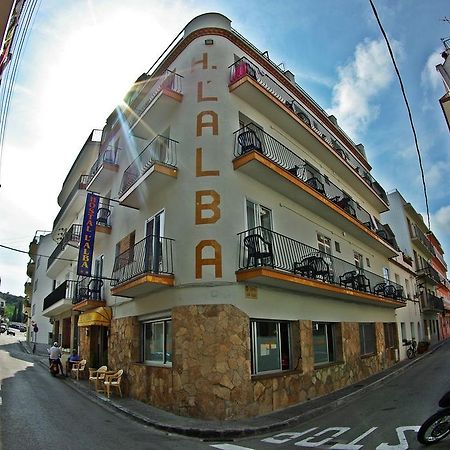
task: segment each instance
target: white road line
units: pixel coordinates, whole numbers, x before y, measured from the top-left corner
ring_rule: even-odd
[[[229,444],[216,444],[210,446],[221,450],[255,450],[250,448]]]

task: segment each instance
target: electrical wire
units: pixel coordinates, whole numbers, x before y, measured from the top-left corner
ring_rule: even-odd
[[[410,123],[413,134],[419,165],[423,187],[425,202],[428,225],[428,229],[431,229],[430,222],[430,217],[426,184],[422,161],[421,153],[419,148],[417,135],[413,120],[411,111],[401,76],[397,65],[394,56],[390,43],[384,29],[382,25],[375,6],[372,0],[369,0],[374,14],[382,34],[384,38],[398,79],[407,110]]]
[[[0,243],[0,248],[2,248],[20,253],[26,254],[29,255],[29,251],[26,251],[22,250],[12,247],[1,244]],[[53,259],[66,261],[71,262],[77,262],[77,260],[67,259],[68,258],[53,257]],[[51,256],[39,254],[34,254],[31,256],[36,257],[50,258]]]

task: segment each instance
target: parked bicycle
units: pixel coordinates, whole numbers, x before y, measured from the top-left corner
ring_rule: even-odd
[[[407,357],[410,359],[414,358],[417,354],[417,343],[415,339],[414,338],[411,340],[403,339],[403,346],[409,346],[406,351]]]
[[[450,432],[450,392],[448,392],[439,400],[439,405],[440,409],[423,423],[418,432],[417,437],[418,441],[423,444],[426,445],[434,444],[447,436]]]

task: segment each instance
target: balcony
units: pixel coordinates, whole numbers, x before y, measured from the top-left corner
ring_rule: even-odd
[[[118,160],[119,148],[109,145],[104,149],[102,150],[90,171],[90,179],[86,189],[91,191],[98,192],[109,188],[115,176],[119,169]]]
[[[239,268],[236,274],[236,280],[244,282],[249,281],[265,285],[314,294],[353,302],[375,304],[397,308],[405,305],[402,286],[364,269],[360,269],[354,265],[303,243],[259,226],[239,234]]]
[[[440,313],[444,312],[444,305],[443,298],[435,295],[426,291],[422,291],[419,295],[421,307],[423,312],[436,313]]]
[[[284,195],[308,209],[347,232],[388,257],[396,256],[396,247],[395,236],[346,193],[317,170],[307,161],[301,158],[284,145],[254,124],[249,125],[235,132],[234,157],[233,163],[234,169],[244,173]]]
[[[105,237],[110,235],[112,230],[111,221],[112,206],[110,200],[104,198],[100,198],[97,214],[96,225],[96,231],[95,242],[102,242]]]
[[[432,284],[436,284],[440,283],[440,277],[437,271],[432,267],[429,264],[424,267],[416,269],[416,277],[424,279]]]
[[[82,224],[73,224],[64,235],[48,259],[47,270],[47,276],[50,278],[56,279],[58,274],[65,268],[67,267],[70,262],[76,262],[78,255],[79,249],[78,249],[81,237],[82,229]]]
[[[431,256],[432,257],[436,255],[434,248],[432,244],[424,233],[416,226],[412,224],[412,228],[410,228],[410,233],[412,241],[419,249],[427,255],[427,257]]]
[[[111,294],[127,297],[135,297],[146,294],[165,287],[169,287],[174,285],[173,263],[172,254],[174,240],[166,238],[149,235],[128,250],[116,257],[112,273]]]
[[[309,112],[283,87],[276,81],[245,58],[242,58],[230,67],[229,90],[262,113],[299,142],[320,159],[341,178],[361,189],[365,198],[380,212],[387,211],[388,201],[386,193],[379,183],[371,176],[369,164],[356,148],[350,150],[327,129],[321,123],[322,119],[317,119]]]
[[[68,311],[72,310],[72,302],[76,295],[77,287],[77,281],[66,280],[54,290],[44,299],[43,310],[43,315],[47,317],[53,317]]]
[[[24,291],[25,295],[27,298],[31,298],[32,297],[33,289],[33,284],[31,281],[27,281],[24,285]]]
[[[130,106],[125,112],[126,120],[129,128],[134,135],[146,139],[150,138],[154,130],[159,131],[166,127],[168,123],[168,119],[173,113],[183,98],[182,87],[182,76],[174,72],[167,70],[163,75],[146,83],[131,102]]]
[[[123,175],[121,186],[119,193],[119,200],[120,204],[138,209],[149,197],[165,187],[167,183],[177,177],[177,157],[176,148],[178,142],[163,136],[156,136],[144,149],[125,171]]]
[[[34,261],[32,260],[30,260],[27,264],[27,268],[26,273],[29,278],[33,278],[35,270],[36,265]]]
[[[90,180],[90,175],[82,175],[73,187],[71,191],[60,210],[53,223],[53,230],[55,231],[61,228],[65,228],[71,223],[72,223],[76,216],[82,208],[86,199],[86,188]]]
[[[104,282],[102,279],[93,277],[84,277],[78,281],[76,289],[76,295],[72,300],[73,306],[73,310],[82,312],[102,306],[106,306],[106,302],[104,292]]]
[[[38,239],[35,237],[32,242],[30,242],[29,246],[29,250],[28,254],[32,260],[34,258],[38,250],[38,244],[39,246]]]

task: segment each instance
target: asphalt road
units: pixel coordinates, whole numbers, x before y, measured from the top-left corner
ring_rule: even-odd
[[[52,377],[46,369],[31,355],[23,353],[16,339],[2,335],[0,337],[0,450],[21,450],[25,449],[42,450],[103,449],[112,450],[126,448],[132,449],[193,450],[211,448],[208,444],[195,439],[164,433],[136,422],[119,413],[112,412],[81,396],[62,379]]]
[[[341,450],[399,450],[427,448],[417,442],[416,433],[422,422],[438,409],[438,401],[444,393],[450,389],[450,340],[432,354],[428,355],[401,374],[375,390],[369,391],[351,403],[333,410],[326,414],[278,433],[263,437],[244,439],[230,443],[218,443],[212,447],[223,450],[265,450],[309,448]],[[450,450],[450,436],[429,448]]]

